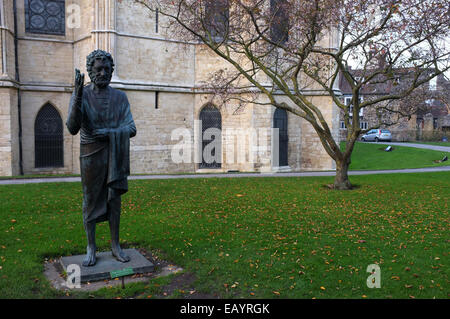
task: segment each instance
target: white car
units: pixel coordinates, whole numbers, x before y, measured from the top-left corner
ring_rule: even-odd
[[[361,137],[362,142],[363,141],[376,141],[374,142],[383,141],[390,141],[392,140],[392,136],[390,131],[385,129],[372,129]]]

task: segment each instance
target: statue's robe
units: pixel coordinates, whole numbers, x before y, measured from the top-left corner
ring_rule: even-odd
[[[136,129],[126,94],[108,86],[109,98],[102,100],[93,91],[93,84],[83,88],[83,93],[80,110],[76,105],[76,98],[73,93],[70,104],[68,118],[66,124],[71,134],[75,136],[80,130],[80,165],[83,195],[83,219],[85,224],[89,222],[101,222],[109,219],[112,214],[120,214],[120,196],[129,190],[127,179],[130,173],[130,163],[129,156],[130,138],[136,135]],[[95,129],[104,129],[107,128],[107,138],[94,137],[93,133]]]

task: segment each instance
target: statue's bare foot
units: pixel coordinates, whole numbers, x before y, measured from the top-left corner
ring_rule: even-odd
[[[114,248],[112,248],[112,254],[118,261],[122,262],[126,262],[130,261],[130,257],[126,254],[125,255],[124,251],[118,246]]]
[[[83,261],[82,264],[84,267],[87,267],[95,265],[96,261],[96,248],[94,247],[88,247],[86,256]]]

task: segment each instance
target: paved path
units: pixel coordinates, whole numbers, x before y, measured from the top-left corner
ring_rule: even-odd
[[[165,175],[134,175],[127,178],[130,180],[165,179],[194,178],[228,178],[251,177],[299,177],[322,176],[334,176],[336,171],[322,171],[320,172],[308,172],[264,173],[229,173],[215,174],[211,173],[207,174]],[[366,175],[381,174],[404,173],[420,173],[429,172],[450,171],[450,166],[442,166],[439,167],[411,169],[391,170],[361,171],[349,171],[349,175]],[[49,177],[47,178],[13,179],[0,180],[0,185],[22,184],[35,183],[64,182],[81,182],[81,177]]]
[[[379,143],[381,144],[397,146],[413,147],[416,148],[427,149],[445,152],[449,152],[450,154],[450,147],[434,145],[424,144],[415,143],[399,142],[388,142],[380,141]],[[362,142],[365,143],[371,143],[369,142]]]

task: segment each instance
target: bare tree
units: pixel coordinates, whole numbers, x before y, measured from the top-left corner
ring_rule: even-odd
[[[335,189],[351,189],[347,174],[352,152],[359,135],[367,130],[361,130],[358,115],[361,109],[375,107],[399,114],[399,110],[391,107],[393,101],[401,100],[434,77],[449,69],[449,24],[450,2],[443,0],[133,0],[168,17],[173,23],[169,28],[172,36],[199,42],[230,64],[231,68],[217,70],[208,86],[211,91],[222,96],[224,100],[232,98],[261,105],[271,105],[283,109],[304,119],[312,125],[326,151],[336,163],[336,174],[334,185]],[[348,131],[345,147],[342,151],[338,141],[334,138],[333,129],[326,120],[321,107],[309,98],[307,89],[320,89],[331,97],[336,106],[344,111]],[[407,79],[395,89],[361,102],[359,98],[362,91],[380,83],[390,85],[396,81],[394,70],[409,69]],[[352,92],[351,107],[345,104],[338,88],[340,75],[350,84]],[[360,69],[360,76],[356,77],[352,69]]]

